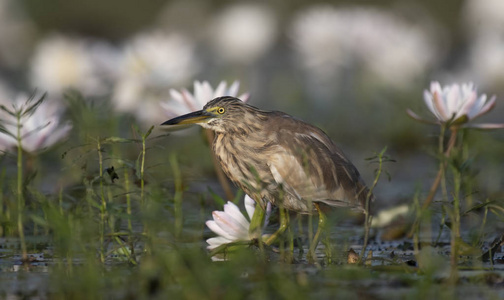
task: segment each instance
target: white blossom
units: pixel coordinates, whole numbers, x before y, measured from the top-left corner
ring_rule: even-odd
[[[277,26],[274,15],[271,10],[264,6],[257,4],[247,3],[234,5],[226,9],[215,17],[212,28],[212,38],[213,46],[219,57],[227,61],[247,64],[255,61],[263,55],[270,49],[276,38],[277,34]]]
[[[199,81],[194,81],[193,95],[186,89],[182,89],[180,92],[174,89],[170,89],[171,100],[161,102],[160,104],[166,113],[166,117],[173,117],[177,116],[202,109],[205,104],[216,97],[225,96],[231,96],[235,97],[237,96],[240,84],[238,81],[234,81],[228,88],[226,81],[221,81],[215,89],[206,81],[201,82]],[[244,93],[237,97],[246,103],[249,97],[249,93]]]
[[[207,239],[208,246],[207,249],[211,250],[220,246],[221,245],[239,241],[250,241],[253,237],[249,233],[250,222],[245,217],[237,206],[233,202],[228,202],[224,206],[224,211],[212,211],[213,220],[206,221],[206,226],[219,236]],[[255,212],[255,201],[250,197],[247,194],[244,199],[245,207],[250,220]],[[265,216],[264,227],[266,227],[269,221],[269,217],[271,212],[271,204],[268,203]]]
[[[99,59],[100,54],[110,56],[106,50],[105,46],[97,47],[93,47],[91,42],[87,40],[74,37],[68,37],[60,35],[51,35],[39,43],[36,48],[31,62],[30,75],[30,80],[32,87],[48,92],[53,97],[61,97],[64,91],[69,88],[75,88],[81,91],[85,95],[97,95],[102,94],[106,91],[105,80],[100,74],[105,65],[104,61],[111,63],[112,59]]]
[[[191,39],[183,35],[175,33],[168,34],[160,31],[153,31],[140,34],[134,37],[125,44],[120,62],[120,77],[114,87],[112,98],[115,109],[120,112],[128,112],[133,114],[141,121],[145,123],[154,124],[161,121],[164,117],[157,103],[168,96],[168,90],[170,86],[183,84],[193,76],[198,68],[195,53],[195,44]]]
[[[437,51],[427,29],[414,24],[411,24],[389,12],[373,8],[360,7],[350,8],[338,8],[328,5],[317,5],[299,13],[294,19],[289,33],[302,67],[312,74],[320,78],[337,77],[350,68],[366,71],[377,80],[381,80],[387,84],[399,87],[412,83],[414,79],[422,75],[434,63]]]
[[[476,88],[472,82],[460,85],[454,84],[442,87],[439,82],[431,82],[430,90],[424,90],[424,100],[428,108],[435,116],[438,124],[450,122],[452,124],[462,124],[467,123],[480,116],[489,112],[497,104],[495,95],[488,99],[486,93],[478,96]],[[504,124],[471,124],[465,126],[475,127],[483,129],[503,128]],[[408,114],[412,117],[420,121],[425,121],[409,109]]]

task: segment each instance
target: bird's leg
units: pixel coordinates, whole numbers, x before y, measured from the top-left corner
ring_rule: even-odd
[[[287,229],[288,230],[287,234],[288,238],[288,241],[289,251],[286,257],[285,256],[285,260],[287,263],[291,263],[293,262],[294,248],[294,238],[292,230],[292,226],[290,224],[290,216],[291,215],[287,214],[287,218],[289,225]]]
[[[288,226],[289,222],[288,214],[285,208],[280,207],[279,209],[280,219],[280,226],[278,230],[269,237],[266,239],[265,243],[266,245],[270,245],[275,241],[279,238],[278,237],[284,233]]]
[[[317,211],[318,211],[319,217],[318,227],[315,235],[310,245],[309,251],[307,255],[307,258],[309,262],[314,262],[315,258],[315,250],[318,244],[322,231],[325,231],[325,228],[327,221],[326,217],[321,210],[318,204],[314,202],[314,205]]]

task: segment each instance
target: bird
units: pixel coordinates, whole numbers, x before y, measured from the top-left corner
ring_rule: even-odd
[[[365,213],[369,212],[369,203],[374,197],[360,175],[357,169],[342,151],[322,130],[284,112],[262,110],[246,103],[235,97],[221,96],[210,101],[200,110],[173,118],[160,125],[170,125],[196,124],[215,132],[212,148],[224,172],[232,182],[250,196],[264,209],[268,202],[282,209],[303,214],[319,213],[319,225],[315,237],[310,246],[310,253],[314,253],[320,233],[326,224],[324,212],[333,207],[345,207]],[[280,219],[281,227],[269,240],[269,244],[285,230],[288,221]]]

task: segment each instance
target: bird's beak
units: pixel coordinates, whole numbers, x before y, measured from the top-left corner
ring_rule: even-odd
[[[190,124],[205,123],[210,119],[214,117],[215,116],[211,113],[204,110],[200,110],[177,117],[164,122],[160,125],[179,125]]]

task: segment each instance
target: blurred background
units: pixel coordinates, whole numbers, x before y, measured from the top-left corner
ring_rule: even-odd
[[[187,88],[191,93],[194,80],[208,80],[215,88],[220,81],[241,81],[240,93],[250,92],[250,104],[269,110],[281,110],[322,128],[351,158],[368,182],[372,181],[375,167],[363,159],[388,146],[388,154],[398,162],[385,166],[393,181],[381,183],[376,192],[383,207],[407,201],[417,188],[427,190],[436,171],[436,159],[428,152],[436,148],[438,128],[417,123],[407,117],[405,110],[410,108],[426,118],[431,117],[423,102],[423,90],[428,88],[431,81],[440,81],[442,85],[472,81],[479,87],[479,92],[498,96],[496,109],[490,115],[481,118],[480,122],[502,122],[504,113],[504,0],[388,1],[264,1],[154,0],[141,2],[132,0],[84,1],[52,0],[0,0],[0,98],[3,102],[13,100],[19,92],[47,91],[49,99],[66,104],[63,94],[70,88],[80,91],[86,100],[98,105],[108,103],[112,113],[108,117],[126,118],[122,124],[135,123],[144,128],[159,124],[168,118],[158,104],[170,98],[169,90]],[[503,174],[504,132],[494,131],[469,135],[479,174],[477,180],[485,195],[502,194]],[[187,155],[181,158],[182,173],[198,178],[213,174],[210,156],[202,156],[191,149],[204,145],[189,131],[152,142]],[[73,146],[71,140],[60,148],[62,152]]]

